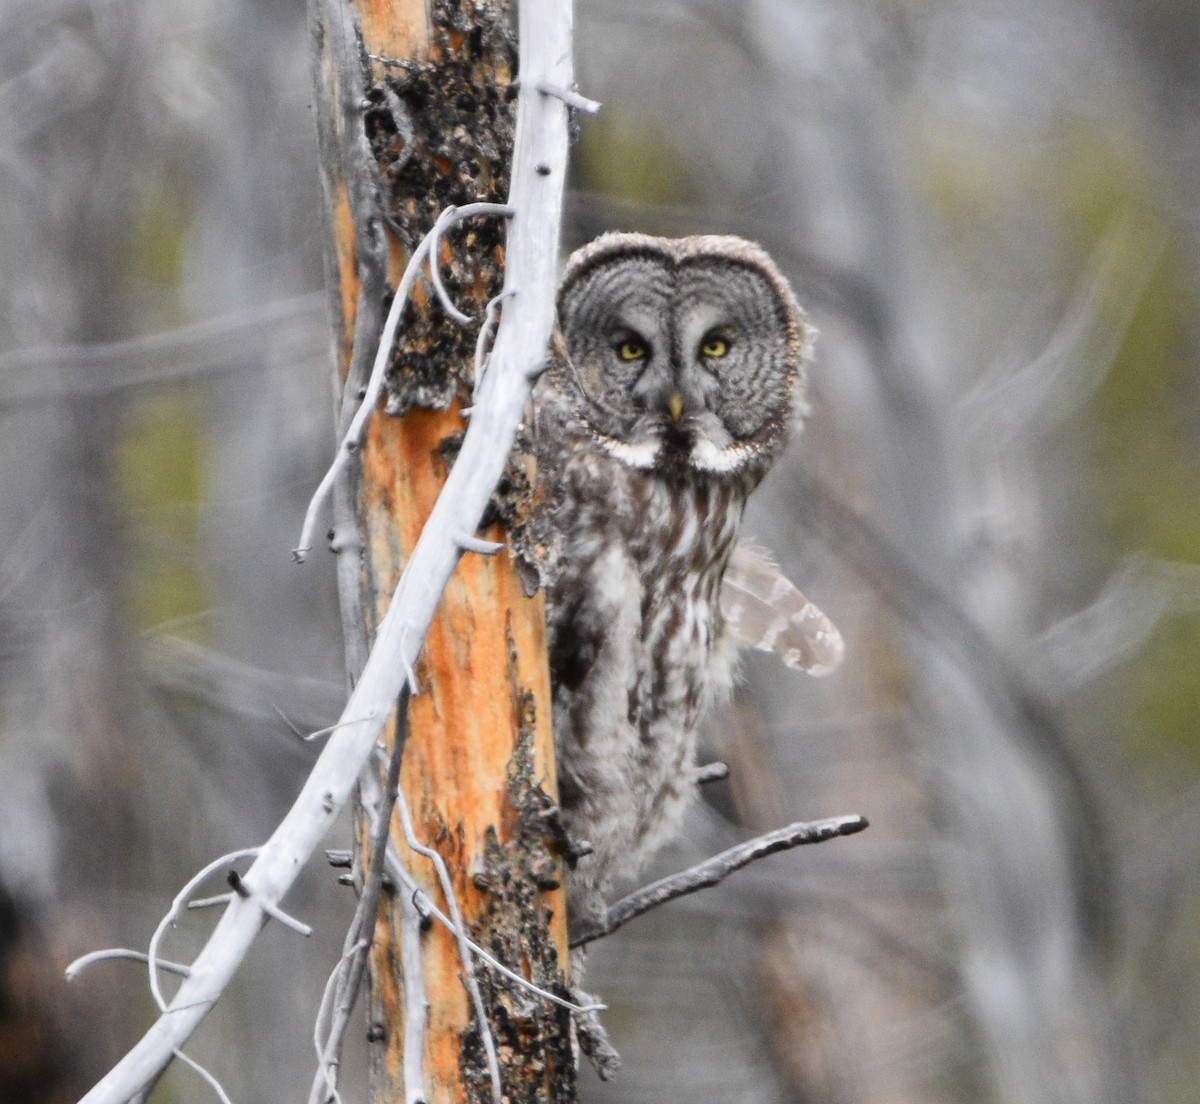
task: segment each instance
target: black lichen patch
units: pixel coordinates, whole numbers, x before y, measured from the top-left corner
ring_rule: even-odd
[[[535,777],[533,751],[536,705],[532,693],[524,692],[518,696],[519,739],[508,772],[509,844],[502,843],[494,831],[488,835],[479,883],[490,895],[490,906],[472,936],[508,967],[527,976],[539,987],[570,1000],[550,928],[551,914],[540,891],[558,885],[559,867],[548,843],[555,804]],[[513,984],[493,971],[483,971],[480,981],[499,1058],[506,1101],[523,1104],[559,1104],[575,1100],[575,1070],[569,1012],[541,996]],[[469,1099],[480,1104],[491,1100],[482,1043],[476,1026],[462,1037],[462,1070],[468,1071]]]
[[[479,201],[504,202],[507,196],[515,120],[516,47],[510,0],[433,0],[431,7],[432,45],[429,61],[390,61],[380,64],[380,77],[367,93],[366,132],[380,169],[385,214],[405,254],[409,256],[446,207]],[[387,410],[398,416],[415,407],[446,409],[455,397],[469,394],[475,329],[459,326],[447,318],[428,288],[419,288],[406,309],[387,378]],[[464,312],[481,320],[485,303],[499,292],[502,282],[504,227],[501,219],[480,218],[461,224],[441,241],[440,269],[447,292]]]

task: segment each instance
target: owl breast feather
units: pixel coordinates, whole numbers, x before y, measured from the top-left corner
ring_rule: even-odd
[[[601,451],[583,447],[574,452],[562,467],[554,525],[561,535],[560,570],[549,591],[548,622],[560,795],[567,830],[577,839],[587,839],[595,851],[580,860],[569,884],[569,898],[581,890],[604,892],[614,877],[632,874],[675,829],[695,788],[695,732],[708,706],[728,682],[728,663],[714,661],[723,632],[719,601],[721,577],[733,546],[745,493],[735,481],[672,480],[627,467]]]

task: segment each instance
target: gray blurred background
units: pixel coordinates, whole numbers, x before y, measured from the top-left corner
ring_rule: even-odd
[[[1200,9],[1185,0],[706,0],[577,0],[579,83],[606,111],[581,125],[565,248],[608,228],[744,234],[773,251],[819,329],[809,426],[754,500],[748,524],[847,636],[842,671],[818,683],[751,654],[735,704],[710,727],[708,753],[731,763],[731,781],[712,787],[658,873],[790,820],[863,812],[868,834],[769,859],[713,890],[635,922],[593,952],[589,974],[627,1068],[610,1086],[582,1073],[583,1100],[832,1104],[1200,1102],[1200,384],[1196,311],[1200,266]],[[67,987],[61,969],[76,955],[105,945],[143,946],[178,885],[211,857],[263,839],[295,794],[316,750],[295,737],[337,715],[343,671],[331,562],[290,563],[305,504],[332,450],[332,418],[307,36],[300,0],[0,0],[0,1101],[71,1101],[94,1082],[150,1022],[142,968],[105,964]],[[273,924],[190,1050],[211,1065],[235,1101],[301,1099],[313,1075],[312,1019],[353,905],[331,871],[314,866],[287,904],[319,930],[309,942]],[[209,1100],[211,1091],[186,1070],[171,1071],[155,1100]],[[206,928],[191,920],[172,936],[166,953],[185,958]]]

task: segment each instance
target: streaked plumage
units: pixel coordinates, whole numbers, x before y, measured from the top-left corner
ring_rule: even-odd
[[[804,408],[804,363],[813,335],[781,274],[760,247],[733,237],[658,238],[610,233],[578,251],[569,261],[559,292],[561,343],[535,393],[539,464],[552,501],[557,564],[548,593],[548,625],[561,804],[567,830],[593,846],[568,879],[568,897],[576,920],[601,907],[603,894],[615,876],[632,873],[673,831],[695,790],[697,729],[707,709],[729,691],[736,642],[779,651],[791,665],[819,674],[833,670],[841,656],[841,641],[831,623],[781,575],[767,556],[736,542],[745,502],[779,454]]]

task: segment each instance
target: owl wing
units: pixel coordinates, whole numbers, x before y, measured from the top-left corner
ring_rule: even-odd
[[[734,547],[723,579],[720,597],[721,611],[731,637],[740,644],[775,653],[789,666],[818,677],[830,674],[840,665],[844,654],[844,644],[841,634],[824,613],[791,583],[767,554],[740,540]]]

